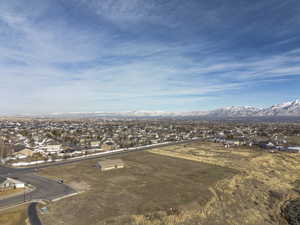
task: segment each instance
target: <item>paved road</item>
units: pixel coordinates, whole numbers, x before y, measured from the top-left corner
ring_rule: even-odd
[[[141,147],[137,149],[130,149],[125,151],[115,152],[108,153],[104,155],[98,155],[90,156],[83,158],[69,160],[51,163],[46,165],[38,165],[32,168],[12,168],[0,166],[0,176],[11,177],[22,181],[35,187],[35,190],[25,195],[25,200],[24,195],[20,195],[5,199],[0,200],[0,208],[18,204],[24,202],[24,201],[39,200],[43,199],[48,200],[52,200],[56,198],[61,197],[65,195],[75,193],[75,191],[66,185],[60,184],[56,181],[39,176],[35,174],[35,170],[39,168],[43,168],[60,165],[78,162],[80,161],[106,157],[119,154],[126,154],[130,152],[141,151],[160,147],[164,146],[168,146],[187,143],[196,142],[200,140],[191,140],[174,143],[169,143],[160,145],[152,146]]]
[[[47,164],[39,164],[35,166],[30,168],[27,168],[19,169],[25,172],[29,171],[33,171],[33,169],[44,168],[45,168],[57,165],[61,165],[78,162],[86,160],[101,158],[103,158],[114,155],[127,154],[130,152],[134,152],[148,150],[157,148],[162,147],[171,146],[180,144],[184,144],[202,141],[199,139],[196,140],[189,140],[178,142],[169,143],[152,146],[148,146],[142,147],[144,146],[139,147],[136,149],[128,149],[123,151],[115,152],[107,152],[106,154],[100,155],[94,155],[83,157],[85,158],[70,159],[63,161],[54,162]],[[1,176],[1,171],[0,174]]]
[[[37,209],[36,210],[37,203],[31,203],[28,208],[28,212],[29,218],[31,225],[42,225],[42,224],[38,216]]]
[[[0,200],[0,207],[5,207],[15,205],[22,203],[26,201],[39,200],[52,200],[56,198],[61,197],[65,195],[75,193],[75,191],[66,185],[62,184],[59,184],[58,182],[30,173],[26,174],[22,173],[15,173],[10,177],[13,177],[26,183],[30,184],[36,188],[31,192],[25,193],[9,198]]]

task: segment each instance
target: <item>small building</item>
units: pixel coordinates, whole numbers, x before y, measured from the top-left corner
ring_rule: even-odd
[[[60,145],[47,145],[45,148],[46,152],[51,154],[55,154],[61,152],[62,150],[62,146]]]
[[[229,148],[235,146],[240,146],[241,144],[242,143],[238,140],[224,140],[220,142],[224,143],[225,148]]]
[[[288,152],[299,153],[300,153],[300,147],[288,147],[287,150]]]
[[[7,178],[3,177],[0,177],[0,189],[1,191],[5,189],[9,188],[9,183],[7,182]]]
[[[259,147],[266,149],[271,149],[275,148],[275,145],[271,142],[265,141],[261,141],[260,143],[259,141],[259,145],[258,143]]]
[[[8,182],[10,182],[11,185],[15,188],[25,188],[25,183],[21,181],[11,178],[7,178]]]
[[[124,168],[124,162],[120,159],[108,159],[104,160],[98,161],[97,167],[98,165],[100,169],[102,170],[100,171],[105,171],[115,169]]]
[[[29,157],[33,157],[32,156],[34,153],[34,151],[30,149],[25,148],[25,149],[22,150],[18,152],[14,153],[14,155],[17,159],[21,159]]]
[[[93,147],[100,147],[101,143],[100,141],[91,141],[90,146]]]
[[[80,142],[80,146],[84,147],[87,146],[88,142],[88,140],[84,138],[82,138],[78,141]]]
[[[3,191],[11,189],[20,188],[25,188],[25,183],[23,182],[12,178],[0,177],[0,191]]]
[[[112,141],[109,141],[105,142],[105,143],[101,145],[101,149],[105,151],[107,151],[117,149],[118,146],[113,142]]]

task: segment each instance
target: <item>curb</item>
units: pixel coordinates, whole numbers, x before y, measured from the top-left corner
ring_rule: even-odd
[[[82,192],[78,192],[70,194],[60,197],[56,198],[50,201],[54,202],[59,201],[59,200],[67,198],[78,195],[79,194],[84,193]]]

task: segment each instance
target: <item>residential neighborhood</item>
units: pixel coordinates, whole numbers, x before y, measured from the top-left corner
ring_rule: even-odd
[[[13,165],[20,163],[48,162],[87,155],[100,152],[144,146],[155,144],[188,140],[199,139],[206,141],[223,143],[225,148],[231,148],[238,146],[258,147],[272,151],[285,151],[299,153],[300,149],[299,135],[300,127],[298,123],[258,123],[220,122],[197,120],[181,120],[159,119],[144,120],[142,119],[113,119],[107,120],[103,119],[73,120],[45,119],[32,119],[28,120],[0,120],[0,155],[2,163]]]

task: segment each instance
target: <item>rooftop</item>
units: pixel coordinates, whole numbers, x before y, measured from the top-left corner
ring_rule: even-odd
[[[124,165],[124,164],[123,160],[119,159],[108,159],[104,160],[98,161],[98,164],[102,167],[109,167],[117,165]]]

